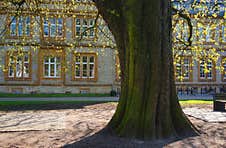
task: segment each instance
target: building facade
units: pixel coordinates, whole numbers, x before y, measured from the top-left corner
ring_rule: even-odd
[[[29,7],[24,3],[18,11],[16,5],[11,5],[1,2],[1,31],[0,54],[1,63],[0,80],[0,92],[13,93],[109,93],[119,87],[116,69],[116,49],[113,43],[114,39],[101,16],[97,16],[97,10],[93,3],[86,1],[42,1],[38,7],[34,7],[35,3],[30,2]],[[4,6],[8,8],[4,10]]]
[[[173,16],[173,43],[174,57],[175,73],[176,83],[177,89],[179,94],[211,94],[215,93],[226,92],[226,27],[225,2],[220,0],[212,1],[195,1],[192,0],[188,1],[182,1],[184,2],[173,1],[173,5],[177,10],[181,10],[181,12],[190,18],[190,22],[192,26],[192,29],[190,28],[186,19],[175,13]],[[190,37],[190,32],[192,33]]]
[[[119,61],[116,48],[113,37],[102,17],[98,15],[97,9],[91,1],[85,0],[42,0],[39,4],[34,1],[29,1],[29,3],[18,4],[12,4],[4,2],[0,2],[0,16],[1,20],[0,25],[0,93],[109,93],[113,90],[120,92],[120,72]],[[173,40],[174,56],[175,76],[178,93],[189,94],[225,92],[226,84],[226,24],[224,16],[210,17],[197,17],[193,15],[190,16],[193,27],[192,40],[192,45],[189,47],[182,42],[187,40],[189,36],[188,27],[185,21],[174,14],[173,21]],[[199,52],[199,56],[194,56]]]

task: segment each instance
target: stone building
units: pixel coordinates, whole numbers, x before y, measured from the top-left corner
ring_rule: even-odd
[[[0,57],[1,61],[0,80],[0,92],[15,93],[110,93],[110,91],[119,87],[118,78],[116,70],[118,69],[116,65],[117,60],[114,39],[111,34],[101,16],[97,16],[97,10],[93,3],[89,1],[52,1],[43,1],[40,4],[30,1],[28,5],[25,3],[17,10],[19,4],[12,4],[1,2],[0,9],[1,26]]]
[[[41,4],[34,1],[28,1],[24,4],[0,2],[0,66],[0,92],[9,93],[108,93],[112,90],[120,91],[120,71],[116,48],[113,37],[101,16],[99,16],[96,8],[90,0],[40,0]],[[182,49],[174,55],[180,62],[175,62],[175,75],[178,93],[192,94],[203,93],[212,93],[225,91],[226,86],[226,51],[225,8],[223,4],[223,9],[220,9],[220,13],[215,17],[201,17],[194,14],[198,13],[193,10],[189,12],[193,26],[192,49],[206,50],[200,60],[195,59],[192,50],[184,45],[181,39],[186,41],[188,37],[188,27],[183,19],[174,15],[173,20],[173,45],[174,49]],[[181,4],[174,3],[176,7],[181,8]],[[185,7],[189,4],[186,0]],[[217,55],[220,58],[214,60]],[[217,51],[212,54],[213,50]]]
[[[181,2],[172,0],[173,2],[173,6],[189,17],[192,25],[192,34],[190,42],[188,40],[190,32],[187,20],[183,18],[176,14],[173,15],[173,42],[174,54],[175,58],[174,60],[175,64],[176,82],[178,93],[187,94],[200,94],[226,92],[226,27],[225,2],[220,0],[210,1],[196,1],[192,0],[186,1]]]

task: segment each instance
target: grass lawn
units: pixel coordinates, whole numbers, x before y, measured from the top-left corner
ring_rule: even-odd
[[[109,94],[14,94],[4,93],[0,93],[0,98],[10,98],[25,97],[108,97],[110,96],[110,92]]]
[[[213,101],[211,100],[181,100],[179,101],[181,105],[191,105],[202,104],[200,105],[204,104],[203,105],[207,104],[205,105],[212,104],[213,104]]]
[[[78,100],[74,101],[38,101],[34,100],[36,101],[0,101],[0,111],[6,111],[23,110],[38,110],[55,109],[70,109],[77,108],[78,106],[82,107],[88,105],[103,103],[109,102],[107,101],[82,101]]]
[[[36,101],[0,101],[0,106],[4,106],[19,105],[46,105],[50,104],[48,105],[53,104],[83,104],[94,103],[103,102],[101,101],[38,101],[34,100]],[[102,101],[105,102],[107,101]]]
[[[108,102],[111,103],[115,103],[117,102],[101,101],[88,101],[80,100],[66,101],[62,100],[61,102],[61,100],[57,101],[39,101],[35,100],[33,101],[0,101],[0,106],[5,106],[22,105],[40,105],[57,104],[80,104],[97,103],[104,103]],[[179,101],[181,105],[194,104],[194,105],[197,104],[210,104],[214,103],[210,100],[182,100],[180,101]]]
[[[108,101],[84,101],[80,100],[70,101],[71,100],[67,101],[62,100],[58,101],[49,101],[35,100],[33,101],[0,101],[0,106],[7,105],[31,105],[48,104],[75,104],[90,103],[101,102],[105,103],[106,102],[110,102]],[[182,100],[180,101],[179,101],[181,105],[194,104],[194,105],[197,104],[213,104],[213,101],[209,100]]]

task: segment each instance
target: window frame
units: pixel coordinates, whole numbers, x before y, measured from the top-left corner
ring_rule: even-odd
[[[24,39],[32,38],[33,36],[33,16],[29,14],[22,14],[18,16],[14,16],[13,14],[9,14],[7,17],[7,23],[9,26],[7,30],[7,37],[11,39],[17,39],[26,38]],[[12,36],[11,33],[11,28],[12,22],[11,20],[12,18],[15,19],[16,22],[15,23],[16,28],[15,31],[15,35]],[[23,20],[22,25],[22,34],[23,35],[19,36],[18,28],[19,30],[19,20],[22,16]],[[30,29],[29,35],[26,35],[26,31],[27,27],[28,26],[29,26],[29,31]],[[27,18],[29,17],[30,20],[28,24],[30,25],[28,25],[26,24]]]
[[[17,75],[17,69],[16,71],[17,63],[17,58],[19,57],[18,54],[19,51],[7,51],[5,57],[6,57],[5,60],[5,65],[6,69],[5,74],[5,80],[18,81],[24,81],[28,80],[29,82],[32,78],[32,55],[30,51],[21,51],[23,52],[22,63],[22,76],[20,77],[15,76]],[[14,66],[13,64],[14,73],[12,77],[10,75],[9,77],[9,73],[10,67],[9,69],[10,64],[10,60],[11,56],[13,56],[13,60]],[[29,73],[28,77],[24,77],[24,64],[27,64],[28,64],[28,66]],[[28,56],[28,63],[27,62],[25,63],[25,59],[24,61],[25,56],[23,55],[27,54]]]
[[[75,81],[97,81],[98,77],[98,64],[97,66],[98,62],[97,53],[80,52],[75,52],[73,53],[72,68],[72,80]],[[94,76],[92,77],[89,76],[90,74],[90,57],[94,57],[94,62],[91,63],[91,64],[95,66],[93,68],[94,72]],[[83,75],[83,65],[86,64],[87,66],[87,75],[85,78]],[[76,65],[80,65],[79,69],[80,73],[80,74],[81,75],[76,77]],[[83,57],[88,57],[87,60],[87,62],[83,62]],[[79,62],[76,62],[76,57],[79,56],[80,58]]]
[[[216,62],[215,64],[214,60],[206,58],[202,58],[197,61],[198,62],[197,66],[198,64],[198,81],[201,82],[212,82],[216,81]],[[211,69],[212,69],[211,74],[212,72],[212,78],[210,78],[212,79],[208,78],[208,73],[205,73],[204,71],[205,77],[206,78],[201,78],[200,76],[200,72],[201,68],[200,70],[201,63],[200,62],[202,59],[204,62],[204,66],[206,64],[208,67],[208,60],[211,60],[212,64]],[[205,67],[204,68],[205,70]]]
[[[220,26],[220,43],[226,45],[226,24],[225,26],[223,22]]]
[[[65,51],[63,49],[59,49],[55,48],[53,49],[43,48],[39,50],[39,76],[41,80],[63,80],[65,75]],[[60,72],[60,76],[58,77],[45,77],[44,69],[45,67],[45,57],[60,57],[60,67],[61,71]]]
[[[192,61],[192,57],[190,56],[182,56],[180,57],[182,61],[183,59],[183,63],[176,63],[174,66],[175,72],[175,78],[176,82],[192,82],[193,80],[193,70]],[[189,71],[188,76],[189,74],[188,78],[183,78],[181,81],[181,79],[177,77],[177,64],[179,64],[179,65],[181,69],[181,75],[184,75],[185,73],[185,65],[184,60],[187,59],[188,59],[189,63],[188,64]]]
[[[80,33],[83,33],[83,24],[84,20],[88,20],[88,25],[86,25],[87,27],[88,28],[92,26],[91,24],[90,26],[90,22],[93,21],[93,26],[95,26],[95,17],[94,15],[75,15],[77,16],[73,17],[73,23],[72,30],[73,38],[78,39],[82,38],[81,37],[81,35],[77,35],[77,27],[80,26]],[[87,34],[89,35],[85,36],[83,34],[82,39],[85,40],[93,40],[97,39],[97,31],[96,27],[94,27],[93,30],[94,35],[91,38],[90,35],[91,34],[90,31],[89,29]],[[80,25],[75,24],[78,22],[75,20],[80,19]]]
[[[48,17],[44,16],[40,16],[41,22],[41,29],[40,38],[43,40],[65,40],[66,36],[66,18],[62,16],[58,16],[54,15],[55,16],[50,16]],[[55,35],[53,36],[51,36],[51,30],[52,26],[55,26]],[[61,26],[62,30],[60,31],[62,31],[62,35],[60,36],[58,36],[59,26]],[[49,27],[48,28],[48,35],[45,35],[45,26]],[[55,25],[51,23],[51,19],[55,19]],[[59,25],[59,19],[62,19],[62,24]],[[45,23],[46,22],[48,23]]]
[[[196,42],[200,44],[215,44],[213,43],[218,42],[216,37],[217,37],[217,33],[218,25],[216,20],[211,20],[214,22],[210,22],[206,20],[199,20],[201,21],[197,21],[196,25],[196,29],[197,28],[195,33],[196,35]],[[202,37],[200,37],[200,27],[201,25],[202,29]],[[198,25],[200,24],[200,26]]]

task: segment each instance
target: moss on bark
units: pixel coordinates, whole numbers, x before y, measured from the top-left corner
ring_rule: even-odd
[[[109,124],[109,125],[118,135],[135,138],[148,139],[156,139],[165,138],[173,136],[182,136],[188,134],[195,134],[195,131],[192,125],[182,111],[177,99],[176,91],[174,81],[173,63],[171,45],[171,20],[170,1],[166,0],[126,0],[122,3],[118,0],[111,4],[109,10],[108,7],[112,0],[96,1],[96,3],[98,8],[109,26],[115,37],[117,45],[119,49],[120,59],[123,77],[122,78],[122,92],[116,112]],[[118,15],[116,16],[107,12],[111,9],[115,9]]]

